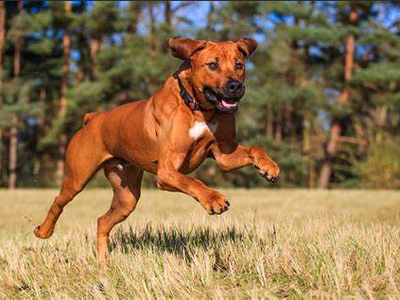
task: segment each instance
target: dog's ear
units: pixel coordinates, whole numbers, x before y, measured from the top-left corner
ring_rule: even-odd
[[[197,40],[193,40],[188,38],[178,37],[174,37],[176,38],[171,38],[168,40],[168,44],[171,49],[172,54],[173,56],[184,60],[188,59],[191,55],[198,51],[206,47],[206,43],[205,41]]]
[[[258,45],[256,41],[254,39],[250,38],[240,38],[236,43],[240,51],[241,51],[245,58],[248,58],[251,54],[251,53],[255,51]]]

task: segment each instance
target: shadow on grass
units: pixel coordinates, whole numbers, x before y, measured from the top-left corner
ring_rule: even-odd
[[[135,249],[149,249],[156,252],[167,252],[189,259],[190,253],[197,250],[210,250],[217,252],[220,244],[228,242],[240,243],[245,240],[249,240],[251,234],[238,229],[233,226],[216,231],[209,228],[193,228],[190,230],[182,230],[178,228],[154,228],[148,226],[143,229],[135,230],[132,226],[127,229],[120,228],[113,234],[110,245],[111,251],[117,248],[124,253],[129,252]]]

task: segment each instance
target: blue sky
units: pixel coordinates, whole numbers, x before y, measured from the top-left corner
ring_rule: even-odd
[[[191,36],[194,28],[205,27],[206,24],[207,14],[209,10],[211,2],[216,6],[220,5],[224,1],[193,1],[190,5],[182,8],[176,11],[175,16],[179,17],[183,17],[192,21],[192,25],[185,24],[181,22],[179,24],[179,30],[181,34]],[[383,5],[378,8],[378,18],[380,23],[387,27],[395,22],[395,21],[400,19],[400,9],[391,10],[393,7]],[[268,18],[259,20],[263,27],[270,29],[274,26],[272,20],[273,16],[269,16]],[[156,18],[163,19],[163,5],[159,5],[155,11]],[[130,1],[117,1],[119,6],[122,8],[122,11],[128,7]],[[184,1],[172,1],[171,5],[174,10],[181,6]],[[260,41],[265,38],[265,35],[255,37]],[[95,1],[88,1],[91,5],[95,5]],[[74,4],[79,1],[73,1]],[[328,3],[333,1],[325,1]]]

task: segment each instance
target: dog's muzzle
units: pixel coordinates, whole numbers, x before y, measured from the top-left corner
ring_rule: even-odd
[[[217,108],[217,110],[221,112],[230,114],[236,112],[238,108],[240,100],[244,94],[245,90],[244,86],[242,84],[239,91],[235,86],[235,92],[229,92],[229,89],[222,94],[215,91],[209,87],[204,88],[203,93],[206,99]]]

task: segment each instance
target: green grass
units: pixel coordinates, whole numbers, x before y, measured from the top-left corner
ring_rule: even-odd
[[[400,193],[393,191],[319,191],[297,190],[224,190],[231,203],[231,209],[220,216],[208,216],[198,203],[185,195],[151,190],[145,190],[135,212],[112,232],[110,260],[107,265],[99,264],[96,259],[95,245],[96,219],[107,210],[111,197],[111,190],[86,190],[66,207],[52,238],[46,241],[36,239],[31,231],[42,221],[57,191],[53,190],[24,190],[14,192],[0,191],[0,298],[7,298],[124,298],[128,297],[151,298],[193,298],[326,297],[340,298],[347,297],[400,297]]]

